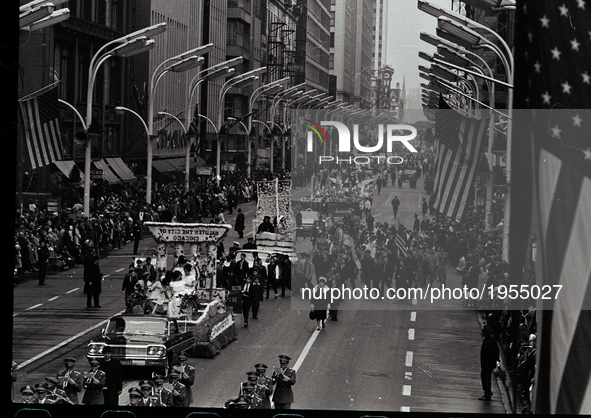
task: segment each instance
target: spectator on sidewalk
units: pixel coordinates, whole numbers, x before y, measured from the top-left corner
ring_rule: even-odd
[[[486,324],[483,328],[483,332],[484,338],[482,344],[480,353],[481,363],[481,381],[484,395],[478,398],[480,400],[490,401],[493,394],[491,380],[493,371],[496,366],[499,359],[499,350],[496,339],[494,337],[494,331],[492,327]]]

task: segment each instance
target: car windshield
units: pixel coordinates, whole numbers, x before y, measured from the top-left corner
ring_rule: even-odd
[[[106,330],[106,334],[145,335],[166,335],[166,321],[158,320],[152,320],[148,318],[129,318],[117,317],[110,320]]]

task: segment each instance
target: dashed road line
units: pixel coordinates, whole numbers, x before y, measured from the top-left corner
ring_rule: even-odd
[[[53,301],[59,298],[61,296],[57,296],[53,297],[47,300],[49,301]]]
[[[41,303],[39,304],[37,304],[25,309],[25,311],[31,310],[41,306],[43,306],[43,304]]]
[[[410,407],[404,406],[403,405],[400,409],[401,412],[410,412]]]
[[[407,351],[406,353],[406,357],[405,364],[407,367],[412,367],[413,359],[413,351]]]
[[[416,311],[412,311],[410,316],[410,320],[411,322],[415,322],[416,321],[417,313]]]
[[[414,340],[415,338],[415,329],[411,328],[408,331],[408,339],[410,340]]]
[[[403,385],[402,390],[402,395],[405,396],[411,396],[411,385]]]
[[[72,293],[80,289],[81,288],[75,288],[71,290],[66,292],[66,294]]]

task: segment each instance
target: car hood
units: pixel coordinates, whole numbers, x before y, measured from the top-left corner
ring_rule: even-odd
[[[112,336],[107,335],[99,339],[103,342],[109,345],[143,345],[160,344],[164,344],[167,339],[165,336],[157,335],[139,335],[128,334],[124,335],[120,335]]]

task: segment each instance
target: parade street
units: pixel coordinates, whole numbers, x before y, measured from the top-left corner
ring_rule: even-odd
[[[262,301],[258,319],[251,319],[249,328],[242,328],[242,315],[235,315],[239,337],[212,359],[189,358],[188,363],[197,369],[191,407],[221,408],[228,399],[238,396],[240,383],[246,381],[246,373],[261,361],[269,366],[269,376],[273,367],[278,365],[278,355],[285,354],[292,358],[290,366],[297,371],[293,409],[340,409],[368,411],[375,410],[436,412],[505,413],[502,391],[493,380],[493,401],[483,402],[476,399],[481,392],[479,354],[482,337],[476,311],[461,310],[462,301],[448,301],[450,307],[455,303],[459,309],[442,311],[413,310],[411,303],[406,310],[355,311],[342,308],[338,322],[327,321],[325,330],[316,331],[315,322],[308,319],[308,311],[291,310],[291,298],[301,297],[297,293],[285,298],[275,298]],[[64,357],[74,357],[77,361],[74,370],[87,371],[86,342],[98,334],[110,316],[123,311],[122,279],[132,258],[132,242],[99,261],[105,276],[102,287],[101,308],[85,308],[85,297],[82,293],[82,267],[47,277],[47,286],[40,287],[33,281],[23,283],[14,289],[14,311],[13,358],[19,365],[17,386],[34,384],[62,370]],[[401,200],[399,215],[402,222],[410,224],[421,198],[421,190],[410,190],[406,188],[384,187],[379,196],[374,192],[374,213],[377,221],[393,221],[390,202],[394,194]],[[142,379],[151,378],[151,368],[124,368],[123,390],[119,405],[128,405],[127,389]],[[150,255],[155,243],[152,239],[142,239],[139,254]],[[227,247],[236,241],[243,245],[249,234],[240,240],[232,230],[224,242]],[[311,251],[311,240],[298,238],[297,251]],[[449,267],[448,286],[459,286],[460,277]],[[248,223],[254,215],[255,204],[241,205]],[[306,190],[300,188],[292,192],[295,200]],[[232,225],[235,215],[226,215],[226,221]]]

